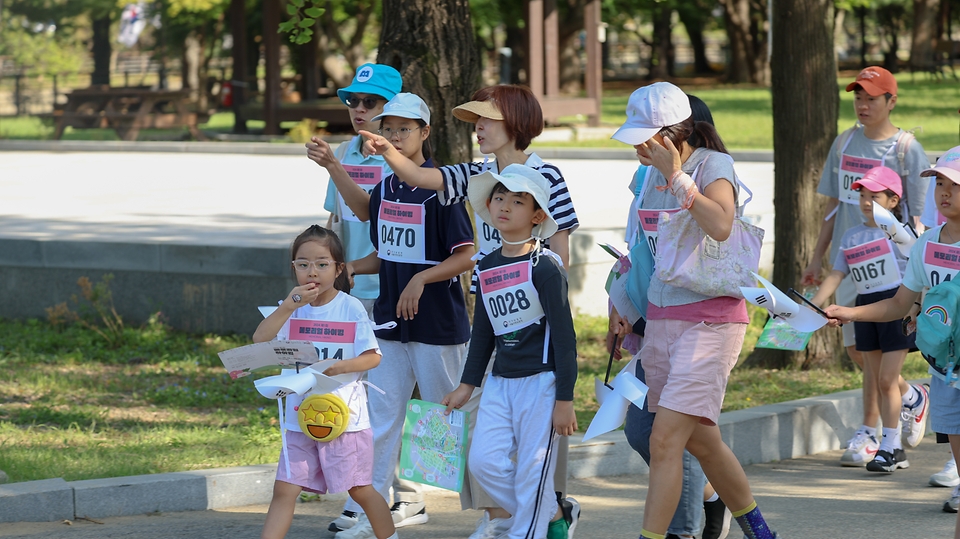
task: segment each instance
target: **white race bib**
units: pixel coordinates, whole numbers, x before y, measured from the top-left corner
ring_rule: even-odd
[[[954,279],[960,271],[960,246],[946,244],[930,241],[924,247],[923,259],[924,271],[929,280],[931,287],[939,285],[941,283]]]
[[[329,359],[351,359],[355,357],[354,348],[356,333],[356,322],[341,322],[307,319],[298,319],[290,318],[289,323],[289,340],[313,341],[320,360]],[[291,394],[285,397],[285,425],[288,430],[301,431],[297,417],[297,410],[303,399],[311,393],[305,395]]]
[[[378,258],[400,263],[431,264],[435,265],[439,262],[426,260],[425,253],[426,238],[425,231],[425,207],[421,204],[394,202],[381,200],[377,232],[379,237]]]
[[[381,180],[383,169],[379,166],[349,165],[342,165],[349,176],[365,191],[370,194],[374,188]],[[340,210],[340,214],[344,220],[357,222],[361,222],[354,213],[346,204],[339,192],[337,197]]]
[[[523,261],[487,269],[479,272],[479,284],[485,309],[495,334],[499,336],[530,326],[544,317],[544,312],[532,280],[532,261]]]
[[[899,285],[902,279],[897,261],[889,240],[884,237],[867,243],[842,250],[853,280],[857,289],[858,294],[864,294],[892,289]]]
[[[680,209],[666,210],[655,210],[637,209],[639,223],[639,227],[647,241],[654,258],[656,256],[657,250],[658,222],[660,213],[675,214]]]
[[[851,156],[843,153],[840,158],[840,165],[838,174],[839,190],[839,201],[850,204],[859,204],[859,193],[851,188],[852,184],[859,180],[871,169],[883,164],[882,159],[871,159]]]
[[[477,234],[479,252],[484,255],[491,253],[502,246],[499,231],[489,224],[484,221],[475,213],[474,215]]]

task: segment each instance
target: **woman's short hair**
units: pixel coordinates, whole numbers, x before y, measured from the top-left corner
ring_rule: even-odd
[[[539,102],[529,88],[517,85],[496,85],[479,89],[473,94],[471,101],[492,101],[503,116],[506,133],[513,140],[517,150],[524,150],[530,145],[531,141],[543,131],[544,123],[542,112]]]

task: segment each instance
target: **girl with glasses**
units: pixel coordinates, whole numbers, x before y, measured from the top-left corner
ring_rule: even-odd
[[[359,380],[360,374],[380,364],[381,353],[371,323],[361,303],[350,295],[343,249],[338,237],[327,229],[314,224],[295,239],[292,247],[293,269],[298,284],[269,316],[262,321],[253,336],[254,342],[296,339],[311,340],[328,358],[344,358],[322,372],[329,377],[355,373],[352,381],[321,397],[341,405],[338,415],[347,416],[341,423],[343,430],[339,435],[324,431],[316,433],[308,427],[304,433],[299,411],[312,395],[288,394],[282,429],[286,430],[272,497],[261,538],[284,538],[291,525],[297,500],[302,490],[320,493],[346,492],[365,510],[377,539],[397,539],[395,528],[387,503],[372,486],[374,456],[372,431],[367,410],[366,393]],[[345,340],[299,331],[314,326],[319,319],[328,327],[334,325],[354,338]]]

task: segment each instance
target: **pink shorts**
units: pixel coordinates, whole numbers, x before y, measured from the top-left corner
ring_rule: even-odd
[[[300,486],[306,490],[323,494],[345,492],[354,487],[372,484],[373,466],[373,437],[371,428],[354,432],[345,432],[330,442],[317,442],[300,432],[287,431],[286,438],[290,459],[290,477],[286,472],[285,456],[281,450],[276,480]]]
[[[718,420],[730,372],[737,362],[745,333],[746,323],[709,323],[662,319],[648,321],[640,358],[649,390],[647,396],[649,410],[655,413],[660,406],[677,412],[700,417],[703,424],[715,425]]]

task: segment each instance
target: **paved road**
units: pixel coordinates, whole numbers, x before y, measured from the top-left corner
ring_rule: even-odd
[[[920,539],[949,537],[953,530],[955,515],[943,513],[941,507],[951,489],[928,487],[927,481],[930,474],[940,470],[949,453],[947,445],[935,445],[929,435],[920,447],[907,453],[912,467],[889,475],[869,473],[862,469],[841,468],[837,464],[840,452],[836,451],[790,460],[746,467],[762,511],[784,539],[821,538]],[[218,511],[191,512],[102,519],[102,524],[79,520],[72,523],[24,523],[0,525],[0,537],[32,539],[49,538],[82,539],[118,538],[157,539],[169,538],[238,539],[258,537],[266,509],[265,504]],[[639,534],[647,481],[645,474],[570,481],[570,491],[583,505],[583,515],[577,536],[584,538],[634,538]],[[460,511],[456,495],[441,490],[428,493],[427,506],[431,518],[428,524],[400,530],[400,537],[430,539],[464,538],[471,532],[478,513],[473,511]],[[338,501],[299,504],[290,538],[328,539],[334,537],[325,527],[341,508]],[[731,539],[739,537],[732,532]]]

